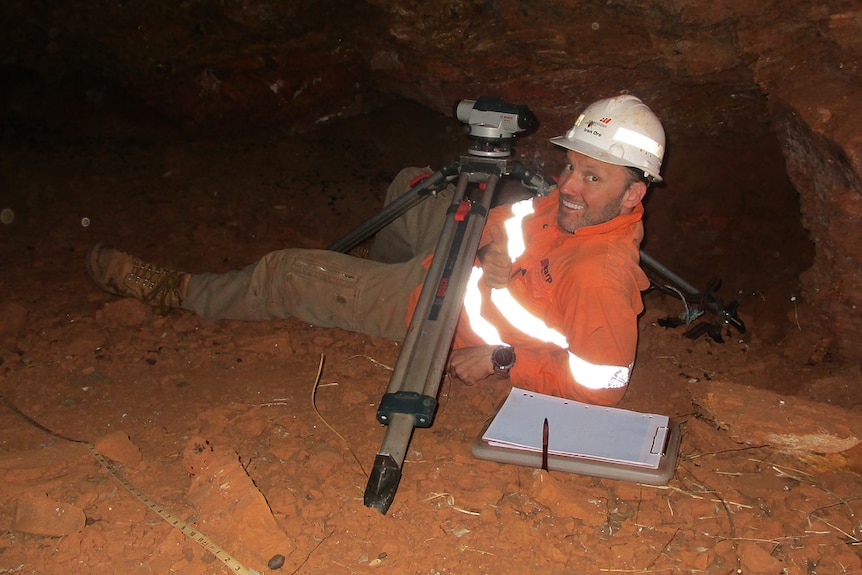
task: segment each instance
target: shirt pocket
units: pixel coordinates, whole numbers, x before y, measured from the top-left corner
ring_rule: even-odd
[[[534,313],[541,313],[551,304],[555,290],[553,271],[547,261],[534,262],[528,267],[522,268],[510,282],[509,288],[519,300],[529,305]]]

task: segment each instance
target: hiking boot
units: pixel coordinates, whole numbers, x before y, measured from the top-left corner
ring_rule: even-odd
[[[159,307],[164,314],[168,309],[179,307],[185,296],[190,274],[162,268],[143,261],[136,257],[105,244],[100,243],[90,247],[86,257],[86,266],[88,274],[101,289],[111,294],[136,298],[148,304]]]

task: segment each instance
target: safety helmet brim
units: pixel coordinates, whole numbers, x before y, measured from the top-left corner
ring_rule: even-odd
[[[550,139],[550,142],[566,149],[580,153],[594,159],[607,163],[642,170],[639,166],[633,165],[631,161],[610,153],[596,146],[584,141],[570,139],[565,136],[559,136]],[[648,173],[644,171],[645,176],[654,182],[663,182],[662,176],[657,173]]]

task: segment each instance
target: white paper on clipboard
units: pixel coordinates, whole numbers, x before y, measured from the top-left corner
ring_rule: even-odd
[[[669,420],[667,416],[637,412],[616,408],[598,406],[532,392],[513,387],[509,395],[482,437],[491,446],[542,452],[544,420],[548,420],[548,454],[591,459],[655,469],[660,465],[669,431]]]

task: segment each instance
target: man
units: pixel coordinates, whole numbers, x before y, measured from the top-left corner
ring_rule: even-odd
[[[632,95],[620,95],[590,104],[566,134],[550,141],[566,150],[567,163],[552,194],[491,209],[479,248],[449,362],[448,375],[472,384],[495,374],[510,378],[514,386],[605,406],[618,402],[624,395],[634,363],[637,340],[637,317],[643,308],[640,292],[650,285],[639,265],[639,247],[643,234],[642,201],[650,182],[658,181],[666,136],[660,122],[648,107]],[[379,233],[369,260],[324,250],[288,249],[272,252],[248,267],[223,274],[187,274],[159,268],[109,246],[93,245],[87,256],[87,270],[98,286],[111,293],[138,298],[155,305],[188,309],[207,319],[263,320],[293,316],[312,324],[398,339],[404,336],[449,204],[446,197],[425,201]],[[408,188],[408,182],[422,172],[413,168],[402,172],[389,188],[387,201]]]

